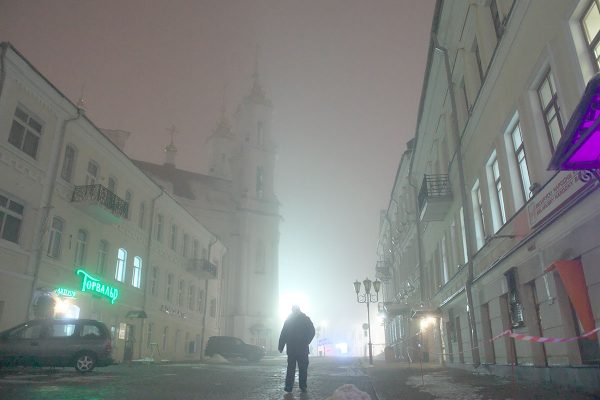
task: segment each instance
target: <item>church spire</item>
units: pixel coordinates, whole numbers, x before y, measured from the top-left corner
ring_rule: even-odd
[[[232,132],[232,128],[228,118],[226,114],[225,95],[225,86],[223,89],[223,96],[221,108],[221,113],[220,118],[214,131],[213,132],[217,135],[229,136]]]
[[[164,165],[169,165],[175,168],[175,157],[177,153],[177,149],[174,144],[174,137],[175,133],[180,133],[173,124],[170,128],[166,129],[170,136],[170,143],[163,150],[165,153],[165,160]]]
[[[250,93],[246,98],[247,101],[253,102],[264,105],[268,106],[272,106],[270,99],[268,99],[264,90],[261,85],[259,75],[258,69],[259,53],[259,47],[257,44],[256,48],[255,61],[254,71],[252,76],[253,78],[253,85],[251,89]]]

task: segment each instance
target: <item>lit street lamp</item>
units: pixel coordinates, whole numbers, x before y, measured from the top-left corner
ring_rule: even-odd
[[[382,282],[378,280],[372,281],[367,278],[361,283],[364,285],[364,294],[360,294],[361,288],[361,284],[358,280],[354,282],[354,286],[357,297],[358,303],[366,303],[367,307],[367,314],[368,318],[367,322],[368,326],[368,336],[369,360],[371,365],[373,365],[371,334],[370,313],[369,304],[378,302],[378,293]],[[371,293],[371,287],[373,287],[375,294]]]

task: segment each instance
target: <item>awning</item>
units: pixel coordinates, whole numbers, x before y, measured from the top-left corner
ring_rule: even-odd
[[[589,332],[595,328],[595,323],[582,264],[580,259],[573,260],[556,260],[544,271],[549,272],[555,270],[557,271],[578,317],[585,332]],[[589,339],[596,340],[598,336],[595,334],[588,337]]]
[[[411,310],[409,306],[404,304],[395,303],[389,302],[385,302],[387,303],[383,303],[383,312],[385,312],[389,317],[393,317],[399,315],[410,315]]]

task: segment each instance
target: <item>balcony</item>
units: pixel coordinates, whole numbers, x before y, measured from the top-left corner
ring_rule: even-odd
[[[391,271],[390,264],[387,262],[382,261],[378,261],[376,267],[376,278],[384,282],[390,281],[392,277],[392,273]]]
[[[443,220],[447,213],[452,202],[452,194],[448,174],[439,174],[437,175],[425,175],[418,196],[418,202],[420,214],[420,220],[424,222],[439,221]]]
[[[107,188],[99,184],[92,185],[76,186],[74,189],[71,201],[101,222],[109,224],[112,223],[117,223],[128,216],[128,203],[116,195]]]
[[[217,266],[205,259],[200,259],[194,258],[190,260],[187,270],[191,273],[197,278],[201,280],[217,279]]]

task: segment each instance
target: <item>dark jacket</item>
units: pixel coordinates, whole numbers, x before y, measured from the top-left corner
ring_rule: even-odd
[[[310,318],[301,312],[295,312],[290,315],[285,322],[280,335],[278,349],[281,353],[286,345],[288,354],[304,355],[309,353],[309,345],[315,335],[315,328]]]

